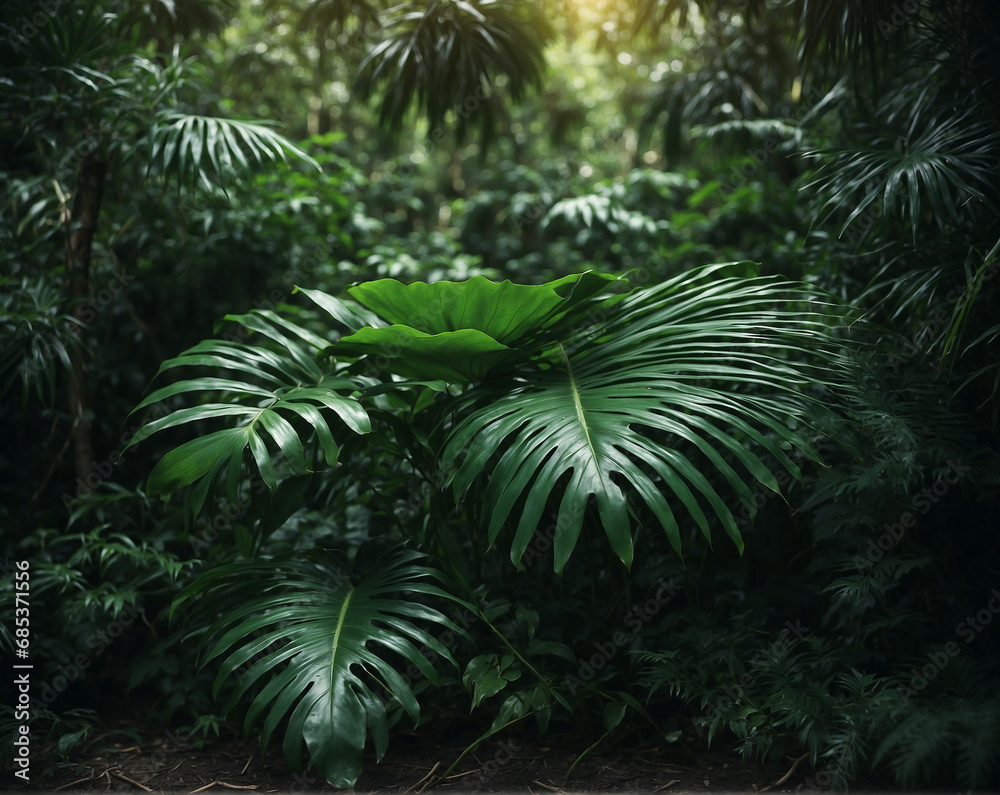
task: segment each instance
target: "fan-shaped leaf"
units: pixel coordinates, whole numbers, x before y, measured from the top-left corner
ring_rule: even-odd
[[[357,398],[350,394],[360,389],[351,379],[324,373],[317,359],[319,349],[326,347],[325,340],[270,311],[258,311],[248,315],[227,317],[257,331],[279,345],[277,351],[246,343],[209,339],[161,365],[160,373],[183,366],[209,367],[241,374],[245,380],[208,376],[183,380],[154,391],[135,407],[134,412],[176,396],[204,392],[220,395],[228,402],[203,404],[173,412],[144,426],[131,439],[128,448],[162,430],[221,417],[237,417],[238,427],[212,431],[167,453],[153,469],[148,484],[149,493],[165,497],[184,486],[208,479],[197,495],[195,509],[199,509],[217,475],[229,466],[228,490],[230,499],[234,499],[244,452],[248,445],[263,482],[272,490],[277,488],[276,462],[283,459],[294,474],[305,474],[309,468],[302,440],[291,420],[303,421],[316,436],[328,466],[335,465],[340,452],[322,408],[334,413],[353,432],[363,434],[372,430],[368,414]],[[270,448],[276,447],[279,454],[276,459]]]
[[[442,578],[421,553],[398,546],[387,550],[368,566],[361,578],[350,579],[344,564],[325,551],[313,551],[290,558],[245,561],[212,569],[178,595],[171,612],[196,596],[210,594],[222,613],[208,633],[219,637],[204,662],[226,657],[216,678],[216,691],[236,670],[257,657],[240,679],[233,703],[266,675],[272,678],[256,695],[248,711],[245,726],[247,730],[266,713],[262,738],[266,744],[279,722],[288,717],[284,743],[285,756],[299,770],[303,740],[322,776],[334,786],[351,789],[359,773],[369,729],[380,759],[388,743],[386,705],[396,700],[416,724],[420,709],[410,682],[398,673],[389,660],[398,656],[436,685],[439,677],[421,649],[457,665],[449,650],[429,631],[428,624],[462,634],[462,630],[437,609],[422,603],[421,599],[450,599],[471,608],[433,583]]]
[[[744,501],[753,505],[752,493],[726,457],[735,461],[764,486],[777,492],[777,482],[750,442],[798,478],[799,472],[786,453],[793,445],[814,461],[819,457],[801,428],[824,427],[823,412],[800,393],[801,386],[825,380],[817,365],[837,360],[828,321],[808,307],[818,305],[806,289],[771,279],[707,279],[714,269],[706,269],[633,294],[620,303],[598,338],[570,353],[560,346],[560,365],[524,376],[523,385],[504,395],[490,395],[490,404],[469,414],[451,433],[444,457],[457,496],[489,467],[490,476],[483,503],[492,544],[508,517],[520,506],[510,558],[518,564],[559,482],[564,482],[554,537],[555,569],[561,572],[575,547],[592,495],[613,551],[628,566],[633,560],[633,538],[625,486],[640,498],[660,521],[673,547],[681,553],[680,530],[666,492],[680,502],[707,536],[710,529],[699,498],[704,500],[740,549],[743,542],[727,504],[702,472],[704,459]],[[801,312],[785,308],[789,296],[803,302]]]
[[[255,165],[279,161],[286,162],[289,155],[319,170],[320,166],[315,160],[272,129],[268,123],[254,120],[226,119],[181,114],[173,111],[164,111],[152,124],[147,135],[149,150],[149,162],[158,165],[164,173],[174,173],[180,182],[211,184],[210,176],[234,168],[249,169],[251,158]]]

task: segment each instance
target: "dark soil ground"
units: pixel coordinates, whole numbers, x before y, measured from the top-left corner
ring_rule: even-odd
[[[823,780],[806,760],[784,759],[768,765],[743,764],[737,756],[728,752],[698,753],[682,744],[629,746],[627,737],[619,743],[598,747],[569,771],[584,747],[561,746],[553,737],[530,741],[520,738],[490,739],[454,763],[473,738],[395,737],[382,763],[369,758],[355,788],[357,793],[423,792],[432,789],[454,793],[480,791],[547,795],[554,792],[676,793],[729,792],[799,792],[820,790]],[[257,742],[212,739],[203,743],[167,733],[129,745],[121,742],[91,743],[88,752],[68,761],[33,759],[29,785],[5,771],[0,777],[0,788],[8,791],[117,792],[256,792],[333,791],[314,771],[297,775],[285,760],[277,742],[263,755]],[[879,789],[879,781],[860,790]]]

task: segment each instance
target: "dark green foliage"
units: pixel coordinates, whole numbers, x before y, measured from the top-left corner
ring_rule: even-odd
[[[131,732],[231,733],[224,706],[252,732],[282,736],[293,761],[306,749],[325,778],[349,787],[369,740],[379,756],[415,721],[468,728],[480,739],[559,732],[586,754],[601,743],[652,739],[669,755],[736,746],[747,758],[805,758],[789,785],[997,788],[998,547],[998,251],[997,10],[971,0],[900,3],[726,2],[618,1],[597,19],[582,5],[443,2],[396,7],[356,1],[122,3],[72,1],[31,29],[17,5],[1,20],[6,67],[0,82],[0,437],[0,558],[31,561],[34,610],[52,618],[31,640],[40,682],[76,675],[35,710],[33,728],[50,775],[61,758],[97,751],[124,715],[107,704],[138,704],[148,722]],[[89,288],[78,290],[82,195],[95,172],[106,176],[90,243]],[[90,422],[94,471],[74,467],[74,435]],[[13,651],[8,597],[0,644]],[[375,110],[348,98],[360,66],[358,86]],[[81,382],[92,399],[66,402]]]
[[[544,66],[543,48],[550,35],[546,20],[529,3],[515,3],[508,0],[432,0],[425,4],[404,4],[393,9],[359,69],[354,89],[362,99],[380,94],[377,113],[381,124],[398,133],[412,105],[426,115],[435,144],[450,138],[449,126],[461,143],[472,120],[478,123],[482,143],[487,144],[505,115],[503,95],[508,94],[516,103],[529,88],[538,86]]]
[[[416,724],[421,710],[411,687],[397,669],[412,664],[431,682],[437,684],[437,674],[424,655],[429,652],[456,664],[449,651],[427,630],[427,623],[454,632],[462,631],[440,611],[422,603],[427,598],[455,599],[432,582],[441,576],[422,561],[425,555],[398,547],[371,558],[362,570],[351,573],[345,562],[321,550],[293,557],[242,561],[210,570],[178,595],[174,609],[203,594],[219,615],[206,637],[219,637],[204,658],[205,663],[226,654],[213,688],[217,695],[225,679],[242,669],[233,702],[254,688],[263,677],[266,683],[249,707],[244,724],[247,730],[266,712],[262,737],[264,744],[285,717],[284,752],[297,771],[302,769],[301,750],[303,739],[320,774],[335,787],[351,788],[361,769],[362,754],[370,727],[377,758],[384,756],[388,742],[389,713],[397,703]],[[357,549],[357,563],[365,557],[366,548]]]

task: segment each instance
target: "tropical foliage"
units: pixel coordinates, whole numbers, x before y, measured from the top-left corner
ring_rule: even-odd
[[[997,10],[971,0],[813,2],[809,0],[610,0],[601,4],[444,0],[395,6],[366,0],[71,2],[5,5],[0,23],[0,263],[0,502],[2,589],[14,589],[14,560],[30,563],[32,609],[52,619],[31,636],[39,689],[30,717],[44,783],[59,787],[81,753],[100,753],[126,719],[130,744],[168,727],[190,737],[239,731],[282,742],[289,761],[348,788],[407,731],[462,726],[474,740],[452,766],[466,765],[487,738],[561,733],[585,756],[601,744],[652,738],[665,756],[735,748],[747,759],[800,760],[790,785],[994,788],[999,784],[996,611],[998,448],[997,254],[1000,250]],[[14,652],[14,599],[3,600],[0,645]],[[126,691],[148,722],[108,709]],[[19,717],[0,712],[0,733],[18,732]]]
[[[464,283],[375,281],[349,288],[347,300],[316,291],[303,291],[328,314],[326,338],[267,310],[229,318],[270,341],[206,341],[162,365],[161,373],[183,366],[233,372],[244,379],[187,378],[155,391],[136,410],[179,395],[215,395],[146,424],[130,444],[177,426],[234,417],[238,424],[203,434],[166,454],[150,474],[149,492],[164,496],[193,484],[193,511],[199,511],[217,481],[226,483],[226,500],[236,501],[245,456],[253,460],[249,473],[275,493],[286,478],[303,477],[337,465],[344,424],[352,434],[385,434],[367,443],[375,449],[399,445],[404,433],[434,457],[433,436],[442,434],[441,486],[452,486],[456,499],[474,490],[491,547],[511,520],[510,559],[518,567],[550,507],[558,504],[552,547],[554,570],[560,575],[573,555],[587,516],[595,513],[615,555],[630,569],[636,542],[650,524],[629,517],[655,517],[678,555],[683,554],[678,508],[711,540],[711,525],[721,526],[741,550],[744,544],[726,499],[705,473],[713,469],[740,500],[754,500],[747,479],[779,494],[781,489],[763,457],[801,479],[791,453],[819,462],[813,439],[832,423],[820,400],[802,392],[833,385],[839,352],[836,315],[825,316],[817,293],[776,279],[725,276],[716,266],[648,288],[606,295],[621,279],[589,273],[532,287],[477,277]],[[322,613],[307,605],[302,616],[328,615],[335,651],[344,648],[344,664],[329,664],[298,645],[329,649],[318,624],[310,623],[245,678],[236,695],[287,659],[286,671],[265,689],[267,700],[294,686],[265,726],[265,740],[302,685],[314,685],[286,728],[286,751],[297,764],[301,733],[325,779],[349,788],[360,771],[364,702],[369,724],[379,728],[377,755],[385,753],[384,710],[372,695],[343,695],[359,683],[350,665],[374,662],[367,652],[369,642],[389,643],[384,634],[341,632],[362,622],[339,591],[325,598]],[[292,586],[294,600],[329,575],[300,576],[315,564],[296,569],[275,559],[212,570],[199,581],[199,589],[215,581],[259,583],[263,575]],[[256,599],[241,598],[219,621],[230,624],[261,610],[229,633],[212,654],[278,619],[295,623],[296,613],[269,594]],[[375,676],[416,718],[416,700],[384,663]],[[222,669],[220,677],[289,631],[279,628],[255,640]],[[372,563],[368,577],[389,577],[391,570]],[[351,604],[361,611],[366,591],[351,592]],[[354,470],[343,466],[333,474],[352,480]],[[439,591],[398,585],[414,593]],[[311,670],[323,663],[321,682]],[[451,537],[442,552],[460,545]],[[450,660],[447,649],[428,644]]]

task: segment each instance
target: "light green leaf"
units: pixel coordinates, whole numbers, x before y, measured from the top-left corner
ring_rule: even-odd
[[[591,294],[594,286],[604,288],[615,280],[613,275],[589,273],[570,277],[545,285],[520,285],[507,281],[496,283],[480,275],[461,283],[442,281],[429,284],[421,282],[405,285],[393,279],[385,279],[363,283],[349,289],[351,296],[373,310],[390,323],[409,326],[430,335],[469,329],[476,330],[507,346],[513,346],[524,337],[544,326]],[[572,286],[582,279],[585,283],[587,296],[573,297]]]
[[[336,356],[354,356],[371,355],[376,366],[384,360],[386,370],[406,378],[424,380],[438,379],[453,383],[466,383],[485,378],[491,369],[510,358],[511,349],[480,331],[468,329],[431,335],[405,325],[393,325],[385,328],[365,328],[337,342],[330,350]]]

